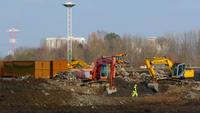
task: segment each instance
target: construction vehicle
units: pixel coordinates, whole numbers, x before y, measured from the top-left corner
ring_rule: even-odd
[[[78,78],[84,80],[92,80],[92,73],[93,69],[82,69],[76,72],[76,78]]]
[[[122,67],[127,66],[127,61],[125,61],[123,57],[127,55],[127,53],[126,52],[122,52],[124,53],[117,54],[112,57],[115,57],[116,59],[116,64],[119,64],[119,66],[124,66]]]
[[[72,60],[72,61],[69,65],[68,63],[68,68],[71,69],[81,69],[79,68],[90,69],[91,68],[88,64],[83,61],[79,59],[77,60]]]
[[[163,57],[154,57],[151,59],[146,58],[145,61],[147,67],[150,75],[153,79],[155,81],[157,81],[157,77],[155,73],[154,68],[157,68],[153,66],[158,65],[162,65],[161,69],[162,68],[163,68],[167,71],[167,75],[165,75],[166,77],[171,78],[194,78],[194,70],[188,69],[184,63],[177,63],[173,64],[173,63],[170,59]]]
[[[97,60],[94,68],[92,69],[83,69],[79,71],[76,73],[76,77],[83,80],[108,80],[109,78],[109,88],[106,89],[108,94],[111,94],[117,91],[113,84],[113,80],[115,76],[115,71],[116,59],[115,57],[105,56],[107,57],[102,57],[98,59]]]
[[[154,89],[158,91],[157,80],[158,77],[157,76],[154,70],[156,68],[163,69],[168,73],[165,75],[164,76],[171,79],[177,78],[181,79],[182,78],[194,78],[194,70],[188,69],[184,63],[177,63],[173,64],[173,62],[169,59],[165,57],[154,57],[152,58],[147,58],[145,59],[145,63],[149,72],[150,75],[153,80],[153,84],[150,85],[153,87],[154,87]],[[158,67],[154,66],[156,65],[160,65]]]

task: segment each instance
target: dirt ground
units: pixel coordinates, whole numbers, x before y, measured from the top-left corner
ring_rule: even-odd
[[[115,85],[118,90],[116,93],[109,95],[105,95],[104,90],[105,90],[103,85],[89,86],[84,86],[81,81],[58,80],[44,79],[40,79],[36,80],[31,78],[24,79],[2,78],[0,81],[0,113],[60,113],[125,113],[200,113],[200,82],[192,80],[165,80],[159,81],[159,93],[156,93],[149,88],[147,86],[145,82],[138,83],[138,89],[139,97],[135,98],[131,97],[131,93],[133,88],[134,82],[129,83],[119,78],[115,78]]]

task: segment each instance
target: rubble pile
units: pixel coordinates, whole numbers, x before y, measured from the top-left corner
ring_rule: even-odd
[[[60,72],[56,74],[53,78],[55,80],[67,80],[72,81],[76,79],[75,75],[70,72]]]
[[[141,82],[144,81],[148,82],[149,81],[152,79],[149,74],[148,71],[136,72],[138,71],[127,71],[123,68],[119,69],[116,71],[116,76],[123,79],[124,80],[128,82],[132,82],[137,81]],[[156,76],[157,74],[157,79],[166,79],[167,72],[166,72],[163,70],[160,69],[158,70],[159,69],[155,70]]]
[[[155,72],[158,80],[159,79],[165,79],[167,77],[164,75],[168,75],[168,73],[163,70],[155,70]]]
[[[117,70],[116,75],[117,77],[122,79],[128,82],[135,82],[135,81],[139,82],[146,81],[150,79],[151,81],[151,79],[150,75],[144,72],[138,73],[140,72],[132,71],[126,71],[126,70],[122,68],[122,70]]]

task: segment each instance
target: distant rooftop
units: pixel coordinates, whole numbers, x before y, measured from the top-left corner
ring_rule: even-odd
[[[46,40],[49,40],[60,39],[66,40],[66,38],[62,37],[47,37]]]

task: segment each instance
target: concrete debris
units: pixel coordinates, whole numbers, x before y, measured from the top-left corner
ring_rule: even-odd
[[[72,73],[66,72],[60,72],[54,76],[53,79],[56,80],[68,80],[72,81],[76,79],[76,78]]]
[[[194,90],[200,91],[200,87],[192,87],[193,91]]]
[[[131,71],[129,72],[124,69],[120,70],[116,70],[118,71],[116,73],[117,77],[121,78],[126,81],[129,82],[139,81],[140,82],[145,80],[148,79],[146,78],[151,79],[151,78],[148,74],[144,72],[140,73],[139,72]]]
[[[189,93],[185,95],[184,98],[188,99],[192,99],[199,98],[199,96],[200,98],[199,93],[190,91],[191,92],[187,92]]]
[[[42,92],[45,96],[49,96],[50,94],[44,90],[42,90]]]
[[[135,75],[136,77],[140,75],[138,72],[132,72],[132,76],[134,77]]]

